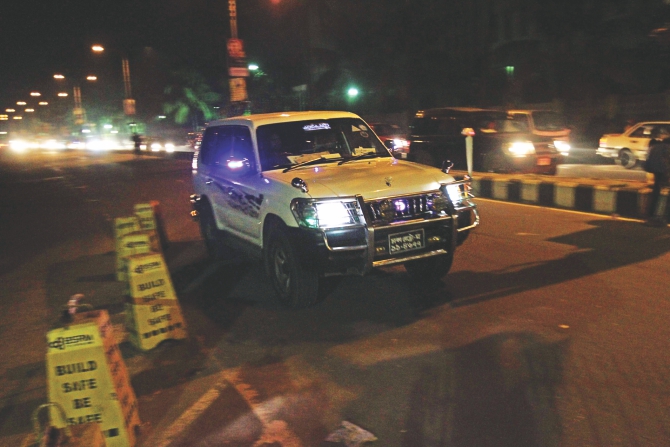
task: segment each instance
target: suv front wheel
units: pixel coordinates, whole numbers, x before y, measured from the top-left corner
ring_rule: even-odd
[[[281,305],[291,308],[300,308],[307,307],[315,303],[318,297],[319,281],[318,273],[306,270],[302,265],[284,230],[276,226],[269,235],[268,247],[265,253],[265,267]]]

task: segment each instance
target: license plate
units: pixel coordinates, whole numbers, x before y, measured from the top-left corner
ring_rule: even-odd
[[[540,166],[549,166],[551,163],[551,158],[546,157],[542,157],[537,159],[537,165]]]
[[[389,252],[391,255],[418,249],[424,248],[424,229],[417,230],[394,234],[388,236],[389,246]]]

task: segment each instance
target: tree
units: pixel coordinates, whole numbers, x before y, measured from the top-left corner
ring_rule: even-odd
[[[172,117],[177,124],[183,124],[190,122],[193,129],[197,129],[201,125],[215,117],[216,115],[213,109],[213,105],[221,100],[221,95],[211,89],[204,77],[197,72],[191,69],[180,69],[172,72],[170,84],[165,88],[165,93],[168,99],[163,105],[163,110],[165,114]]]

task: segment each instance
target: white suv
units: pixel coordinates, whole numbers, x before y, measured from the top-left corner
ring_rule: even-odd
[[[234,248],[262,259],[281,304],[290,307],[303,307],[317,302],[320,278],[336,275],[364,275],[374,268],[402,263],[410,274],[419,280],[437,280],[449,271],[456,248],[479,223],[476,206],[471,200],[469,178],[457,181],[444,170],[396,159],[360,117],[351,112],[290,112],[234,117],[213,122],[205,130],[199,152],[195,154],[193,182],[195,194],[190,198],[211,258],[223,258],[226,248]]]

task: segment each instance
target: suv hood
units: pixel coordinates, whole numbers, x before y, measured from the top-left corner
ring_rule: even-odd
[[[314,198],[329,197],[348,197],[361,194],[365,199],[371,199],[438,189],[441,183],[446,183],[454,181],[453,177],[434,167],[408,162],[389,157],[385,158],[353,161],[340,165],[336,162],[298,168],[284,173],[280,170],[263,172],[263,177],[290,185],[293,179],[300,178],[308,185],[308,194]]]

